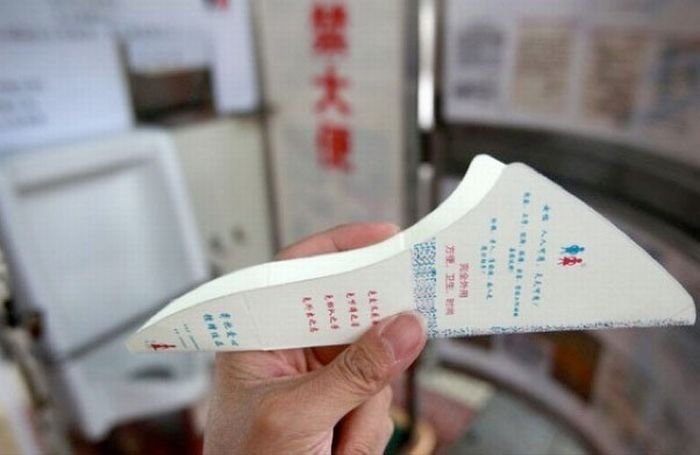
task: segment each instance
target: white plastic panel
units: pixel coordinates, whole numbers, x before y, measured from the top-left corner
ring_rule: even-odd
[[[0,72],[2,76],[0,83],[0,152],[30,148],[71,141],[100,134],[113,134],[129,130],[133,126],[131,102],[118,47],[112,38],[103,34],[83,32],[70,34],[46,31],[7,32],[1,29],[7,3],[23,4],[20,2],[3,2],[0,8]]]
[[[192,203],[208,253],[209,261],[222,273],[272,260],[272,226],[261,128],[258,119],[223,118],[173,129],[173,139],[192,198]]]
[[[48,350],[58,356],[80,347],[89,347],[93,340],[147,312],[166,300],[207,277],[206,267],[181,177],[174,161],[171,144],[163,134],[154,132],[138,132],[85,143],[10,156],[0,162],[0,226],[4,248],[8,257],[20,308],[35,309],[41,312],[46,330],[44,341]]]
[[[98,440],[104,437],[115,424],[149,415],[167,412],[184,407],[203,398],[209,382],[209,373],[206,367],[212,356],[201,355],[134,355],[128,352],[126,346],[127,335],[123,335],[80,358],[62,365],[55,373],[56,386],[65,390],[67,394],[65,406],[72,412],[72,416],[85,436],[92,440]]]

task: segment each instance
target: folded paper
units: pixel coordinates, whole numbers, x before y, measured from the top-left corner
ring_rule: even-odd
[[[429,337],[467,336],[480,334],[694,324],[696,310],[690,294],[640,247],[588,206],[530,168],[520,163],[505,165],[483,154],[474,159],[463,181],[446,201],[414,226],[379,244],[351,251],[269,263],[244,269],[211,281],[178,298],[155,315],[129,339],[128,347],[133,351],[265,350],[350,343],[381,318],[414,308],[425,317]]]

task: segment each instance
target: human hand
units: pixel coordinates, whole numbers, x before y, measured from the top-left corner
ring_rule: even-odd
[[[388,413],[391,400],[390,382],[401,374],[417,357],[425,345],[426,335],[421,317],[414,312],[406,312],[383,320],[369,329],[358,341],[347,347],[333,347],[263,351],[217,353],[214,389],[210,402],[210,409],[205,432],[204,453],[208,455],[229,454],[302,454],[353,453],[382,453],[393,431],[393,425]],[[364,223],[341,226],[308,238],[282,251],[277,257],[284,259],[348,250],[365,246],[384,240],[397,232],[394,225]]]

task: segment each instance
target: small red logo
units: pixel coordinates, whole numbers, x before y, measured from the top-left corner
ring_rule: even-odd
[[[559,264],[563,266],[572,266],[583,263],[583,259],[572,256],[567,256],[560,258]]]

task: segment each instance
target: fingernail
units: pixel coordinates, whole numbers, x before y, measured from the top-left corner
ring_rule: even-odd
[[[425,339],[425,330],[423,324],[422,317],[414,312],[406,312],[395,316],[388,321],[386,326],[380,332],[381,337],[391,348],[395,362],[414,356],[419,346],[422,345]]]

